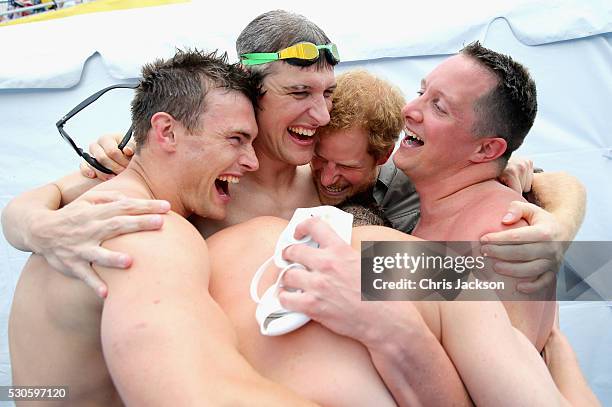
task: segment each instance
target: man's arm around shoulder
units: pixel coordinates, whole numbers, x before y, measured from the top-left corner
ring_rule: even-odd
[[[193,227],[184,219],[172,213],[167,215],[162,230],[121,236],[105,243],[106,248],[128,250],[134,255],[134,263],[128,272],[100,269],[109,286],[109,295],[104,304],[101,332],[104,354],[110,373],[122,399],[128,405],[230,405],[308,405],[290,391],[262,378],[237,351],[235,334],[229,320],[208,293],[209,268],[206,244]]]

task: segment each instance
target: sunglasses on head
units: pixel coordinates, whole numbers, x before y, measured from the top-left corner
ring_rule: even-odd
[[[322,49],[328,62],[332,65],[336,65],[340,60],[338,50],[336,45],[332,43],[324,45],[318,45],[308,42],[302,42],[283,49],[277,52],[269,53],[247,53],[240,56],[242,64],[247,66],[264,64],[279,60],[285,60],[296,65],[309,65],[315,62],[320,56],[320,51]]]
[[[104,94],[113,89],[122,88],[135,89],[140,85],[121,85],[113,85],[103,89],[95,93],[80,103],[68,113],[61,118],[56,124],[57,129],[64,140],[70,144],[74,151],[90,165],[97,170],[107,174],[114,174],[114,172],[103,165],[92,156],[79,147],[63,128],[67,121],[84,109],[86,107],[94,102]],[[133,124],[128,130],[120,143],[118,147],[122,151],[132,136],[133,130]]]

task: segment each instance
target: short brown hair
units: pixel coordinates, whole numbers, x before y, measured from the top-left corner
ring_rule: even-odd
[[[142,77],[131,105],[132,119],[137,152],[146,142],[147,134],[151,126],[150,122],[153,115],[158,112],[165,112],[171,115],[190,131],[198,128],[199,118],[205,107],[205,97],[209,90],[217,88],[241,93],[247,97],[252,103],[256,104],[258,95],[258,79],[251,74],[245,71],[237,64],[228,64],[226,53],[219,55],[215,52],[207,53],[197,50],[178,50],[174,56],[166,60],[157,60],[153,63],[144,65],[142,69]]]
[[[334,92],[329,124],[319,130],[320,134],[328,134],[336,130],[343,130],[353,128],[362,128],[368,133],[368,153],[374,156],[376,160],[387,155],[396,143],[399,134],[404,127],[404,119],[401,111],[406,102],[398,88],[364,70],[356,70],[343,73],[337,77],[337,86]]]
[[[477,41],[466,45],[459,53],[470,58],[493,74],[498,80],[497,84],[488,92],[480,97],[474,104],[474,110],[477,115],[477,119],[472,130],[475,136],[489,137],[495,135],[506,140],[507,148],[501,159],[504,168],[510,156],[522,143],[533,124],[537,113],[537,97],[536,86],[526,67],[515,61],[509,56],[494,51],[483,46]]]

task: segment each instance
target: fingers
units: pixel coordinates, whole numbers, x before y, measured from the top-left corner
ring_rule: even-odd
[[[555,230],[547,227],[539,227],[534,225],[532,226],[526,226],[514,229],[499,232],[489,233],[481,237],[480,242],[484,245],[513,245],[529,243],[544,243],[554,247],[559,242]]]
[[[103,267],[125,269],[129,268],[132,265],[133,259],[127,254],[112,251],[102,247],[97,246],[89,249],[82,253],[83,259],[95,265]]]
[[[287,289],[301,290],[306,291],[310,288],[312,279],[320,277],[307,270],[300,268],[296,267],[290,269],[286,271],[281,280],[281,284],[283,288]]]
[[[516,278],[521,278],[536,277],[544,273],[553,269],[553,266],[550,260],[546,259],[536,259],[536,260],[525,262],[517,262],[515,263],[502,261],[494,263],[493,268],[497,273]]]
[[[278,294],[279,301],[284,308],[291,311],[300,312],[312,318],[314,316],[317,303],[316,299],[313,294],[308,292],[292,291],[281,289]]]
[[[79,169],[81,174],[86,177],[92,179],[96,178],[96,173],[85,161],[81,161]]]
[[[124,146],[123,152],[127,157],[131,158],[134,154],[136,150],[136,143],[133,138],[132,138],[125,147]]]
[[[157,200],[129,198],[119,191],[90,191],[82,195],[82,199],[92,204],[96,205],[96,211],[94,216],[107,217],[121,215],[161,214],[166,213],[170,210],[170,202],[163,200]]]
[[[544,210],[532,204],[518,201],[512,201],[506,214],[502,219],[502,223],[509,225],[516,223],[521,219],[525,219],[530,226],[513,229],[499,232],[489,233],[482,236],[480,240],[482,243],[491,242],[499,242],[506,241],[510,242],[542,240],[552,240],[552,234],[546,232],[555,229],[556,224],[554,218]]]
[[[143,215],[137,216],[132,215],[128,216],[114,216],[108,219],[97,222],[94,236],[101,242],[105,241],[114,237],[124,234],[150,230],[159,230],[163,224],[163,217],[160,215]]]
[[[342,240],[325,221],[318,217],[314,217],[297,225],[294,235],[295,239],[300,239],[308,235],[309,235],[323,248],[336,244],[343,244]]]
[[[319,249],[313,248],[304,244],[298,244],[287,247],[283,252],[283,258],[290,262],[299,263],[310,269],[320,269],[326,267],[327,255]]]
[[[118,201],[122,199],[127,199],[127,197],[122,193],[118,191],[89,191],[83,194],[81,198],[90,203],[94,204],[98,204],[111,202]]]
[[[510,188],[519,193],[523,192],[522,188],[523,188],[519,179],[509,174],[506,174],[499,177],[499,181]]]
[[[88,286],[92,288],[96,294],[101,298],[106,298],[108,293],[108,289],[106,285],[102,279],[101,279],[90,265],[86,265],[84,264],[74,268],[73,273],[75,277],[83,281]]]
[[[502,220],[502,224],[503,223],[507,225],[512,224],[517,222],[521,219],[525,219],[529,224],[532,224],[532,220],[540,208],[535,205],[527,202],[516,201],[512,201],[508,209],[507,213]]]
[[[125,167],[119,164],[109,157],[107,153],[98,143],[92,143],[89,147],[89,151],[92,156],[99,162],[104,166],[112,171],[116,174],[118,174],[123,171]],[[105,180],[112,178],[112,174],[105,174],[98,171],[97,172],[98,177]]]
[[[93,212],[93,216],[98,219],[109,218],[115,216],[154,214],[162,214],[167,213],[170,209],[170,205],[168,201],[130,198],[125,198],[101,204],[95,206],[95,210]]]
[[[500,180],[519,193],[530,191],[533,178],[533,161],[525,158],[517,157],[512,157],[509,161],[506,167],[500,176]]]
[[[127,167],[129,163],[130,159],[118,147],[118,142],[111,136],[102,136],[98,141],[99,146],[102,148],[106,156],[122,169],[119,172],[112,170],[117,174]]]
[[[539,278],[532,282],[522,282],[517,285],[517,290],[523,293],[527,294],[531,294],[549,286],[553,283],[555,278],[555,274],[551,271],[547,271],[539,277]]]
[[[489,233],[481,237],[480,241],[484,245],[513,245],[540,242],[544,240],[543,237],[542,232],[529,226],[498,232]]]
[[[481,246],[481,253],[487,256],[506,261],[520,261],[524,262],[539,259],[552,259],[556,257],[556,248],[554,244],[549,242],[534,242],[536,243],[514,244],[489,244]]]

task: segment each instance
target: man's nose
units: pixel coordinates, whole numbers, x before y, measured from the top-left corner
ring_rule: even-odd
[[[321,174],[321,184],[325,186],[329,186],[334,184],[337,180],[338,174],[336,165],[332,162],[328,162],[322,169]]]
[[[406,124],[413,122],[419,123],[423,121],[423,116],[422,112],[421,105],[418,98],[411,101],[404,106],[402,110],[402,113],[405,119]]]
[[[240,156],[239,163],[240,165],[245,168],[246,171],[256,171],[259,167],[259,163],[252,144],[249,144],[245,153]]]
[[[328,124],[330,120],[329,108],[328,103],[324,96],[320,95],[320,96],[315,98],[311,107],[309,110],[309,114],[316,122],[318,126],[324,126]]]

